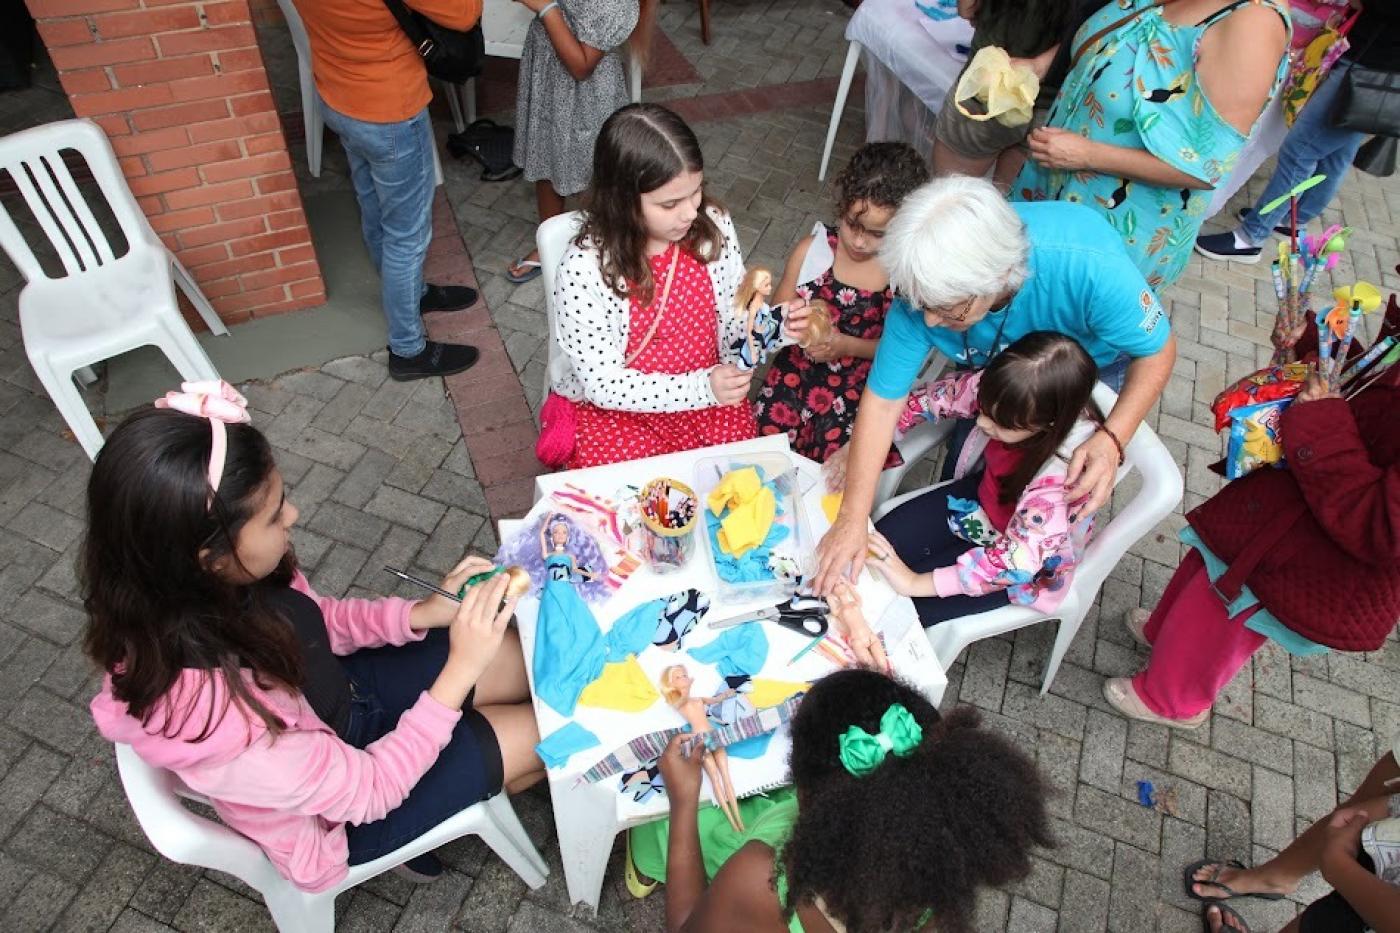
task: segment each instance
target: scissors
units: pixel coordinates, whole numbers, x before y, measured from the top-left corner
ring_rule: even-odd
[[[830,606],[824,597],[795,595],[789,599],[773,607],[751,611],[734,616],[709,622],[708,627],[712,629],[722,629],[753,621],[774,621],[781,626],[810,637],[817,638],[825,635],[829,627],[828,613]]]

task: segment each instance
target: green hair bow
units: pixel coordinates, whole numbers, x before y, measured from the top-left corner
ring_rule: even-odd
[[[921,742],[922,729],[904,705],[895,702],[882,715],[878,732],[873,736],[857,725],[851,725],[839,739],[839,757],[844,768],[853,776],[860,777],[868,775],[881,765],[891,750],[897,757],[908,757]]]

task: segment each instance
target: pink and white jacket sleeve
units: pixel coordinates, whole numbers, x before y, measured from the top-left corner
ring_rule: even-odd
[[[314,591],[304,574],[298,570],[291,582],[292,588],[310,597],[322,612],[332,652],[337,655],[347,655],[359,649],[403,644],[424,639],[427,632],[413,629],[409,622],[410,612],[417,602],[394,597],[375,599],[352,598],[338,599],[322,596]]]
[[[896,425],[895,440],[902,439],[909,430],[926,421],[937,421],[948,417],[961,418],[975,417],[978,412],[978,391],[982,370],[972,372],[951,374],[925,384],[917,386],[912,390]]]
[[[984,595],[1011,588],[1011,601],[1027,605],[1034,603],[1040,589],[1032,585],[1043,570],[1050,576],[1067,573],[1072,562],[1070,510],[1070,498],[1065,492],[1064,475],[1052,472],[1039,476],[1027,486],[1005,531],[992,544],[965,552],[953,565],[934,569],[934,592],[943,597],[954,595]]]

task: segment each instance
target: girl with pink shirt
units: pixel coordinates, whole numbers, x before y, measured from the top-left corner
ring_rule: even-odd
[[[958,458],[954,479],[900,505],[879,521],[871,538],[870,564],[882,573],[899,594],[912,596],[923,626],[999,608],[1010,602],[1048,612],[1059,605],[1091,531],[1092,516],[1083,514],[1065,490],[1070,451],[1101,427],[1102,418],[1091,398],[1098,367],[1076,340],[1058,333],[1032,332],[1014,342],[981,371],[951,375],[915,389],[898,424],[897,437],[925,419],[976,418],[976,426]]]
[[[207,797],[223,822],[257,842],[282,873],[306,891],[326,890],[344,877],[348,868],[394,851],[461,810],[504,789],[517,791],[543,777],[520,643],[508,625],[515,603],[501,574],[468,589],[460,605],[437,594],[423,601],[338,599],[317,595],[297,565],[288,535],[298,516],[265,437],[247,423],[246,401],[226,383],[199,383],[130,416],[113,432],[97,458],[88,485],[89,524],[80,560],[87,621],[83,649],[107,674],[90,708],[103,736],[130,745],[149,764],[175,772],[186,785]],[[468,556],[442,580],[451,592],[492,565]],[[443,870],[431,853],[399,867],[413,881],[431,880]]]

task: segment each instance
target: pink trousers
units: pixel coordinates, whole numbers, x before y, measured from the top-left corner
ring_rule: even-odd
[[[1213,590],[1202,556],[1192,548],[1175,573],[1146,626],[1144,634],[1153,647],[1147,668],[1133,678],[1133,687],[1146,706],[1159,715],[1174,719],[1186,719],[1210,707],[1218,693],[1268,639],[1243,625],[1257,609],[1257,605],[1231,618],[1221,597]]]

